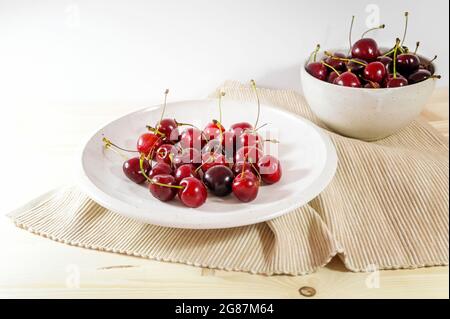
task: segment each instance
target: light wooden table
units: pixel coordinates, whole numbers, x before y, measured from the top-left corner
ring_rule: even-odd
[[[335,259],[326,267],[313,274],[305,276],[274,276],[270,277],[236,272],[216,271],[178,264],[166,263],[72,247],[39,237],[17,228],[5,216],[0,216],[0,297],[7,298],[15,297],[22,298],[34,297],[45,298],[153,298],[157,297],[194,298],[232,297],[237,298],[305,298],[298,292],[301,286],[310,286],[316,288],[318,298],[372,297],[377,298],[449,298],[449,267],[425,268],[414,270],[383,271],[377,274],[352,273],[346,270],[340,261]],[[0,118],[0,135],[4,137],[2,143],[1,165],[4,170],[0,185],[2,215],[28,200],[58,185],[69,182],[78,144],[99,126],[131,110],[120,105],[110,105],[96,108],[61,105],[54,105],[19,107],[10,107],[11,113]],[[438,89],[423,115],[448,138],[448,89]]]

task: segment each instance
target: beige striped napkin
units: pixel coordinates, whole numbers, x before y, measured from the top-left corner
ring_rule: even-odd
[[[58,190],[44,196],[11,214],[11,218],[19,227],[60,242],[87,248],[131,255],[164,261],[176,262],[205,267],[268,274],[307,274],[328,263],[337,253],[350,271],[372,271],[376,269],[411,268],[438,265],[448,265],[449,239],[449,186],[448,145],[437,133],[420,121],[416,121],[394,136],[377,142],[367,143],[330,133],[338,151],[339,163],[335,178],[322,194],[305,206],[281,217],[264,223],[231,229],[215,230],[193,230],[168,228],[144,224],[121,216],[100,206],[73,187]],[[264,103],[275,105],[317,122],[309,110],[302,96],[292,91],[260,89],[260,93]],[[234,82],[227,82],[224,87],[227,99],[252,100],[253,95],[250,89]]]

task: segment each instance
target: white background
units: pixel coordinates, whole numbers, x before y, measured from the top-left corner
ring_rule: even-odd
[[[374,14],[366,11],[367,5],[374,3],[378,5],[381,22],[387,23],[387,29],[372,34],[384,45],[392,45],[396,37],[402,35],[404,10],[410,11],[411,16],[408,43],[414,45],[417,40],[422,41],[421,53],[431,56],[438,54],[439,73],[444,76],[438,85],[448,85],[448,5],[448,0],[425,1],[417,0],[376,1],[346,0],[332,1],[256,0],[188,0],[131,1],[101,0],[0,0],[0,165],[1,169],[0,190],[0,213],[5,213],[46,190],[69,181],[77,160],[77,149],[84,141],[81,137],[92,132],[105,122],[130,111],[161,102],[164,89],[171,88],[170,100],[205,97],[226,79],[247,81],[253,77],[260,86],[300,89],[299,66],[318,42],[325,48],[347,46],[348,28],[352,14],[357,16],[354,38],[358,38]]]
[[[226,79],[247,80],[254,77],[260,86],[300,89],[299,64],[319,42],[325,48],[347,46],[347,36],[351,15],[357,15],[354,38],[358,38],[368,23],[372,23],[373,3],[379,7],[380,22],[388,24],[386,29],[372,34],[381,44],[392,45],[396,37],[402,35],[404,11],[410,11],[411,18],[407,41],[412,48],[418,39],[422,42],[421,53],[431,56],[439,54],[439,71],[444,77],[439,85],[448,85],[448,24],[449,1],[443,0],[395,0],[342,0],[336,1],[264,0],[192,0],[188,1],[174,0],[123,1],[113,0],[0,0],[0,102],[21,105],[32,101],[33,105],[67,103],[75,105],[104,106],[111,104],[125,104],[143,106],[160,101],[165,88],[170,87],[173,99],[204,97]]]

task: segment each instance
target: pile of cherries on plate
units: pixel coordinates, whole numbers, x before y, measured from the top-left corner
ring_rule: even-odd
[[[164,118],[168,90],[166,90],[164,105],[160,121],[154,127],[146,126],[149,131],[139,136],[136,150],[127,150],[115,144],[104,136],[103,141],[106,148],[112,150],[125,157],[123,151],[139,153],[135,157],[127,158],[123,164],[123,172],[132,181],[138,184],[147,183],[151,194],[156,198],[165,202],[172,200],[178,195],[179,199],[185,206],[195,208],[205,203],[208,195],[207,188],[214,195],[223,197],[233,193],[237,199],[243,202],[253,201],[257,196],[260,185],[265,184],[273,184],[279,181],[282,175],[281,165],[278,159],[271,155],[264,155],[262,145],[266,142],[259,133],[257,125],[260,111],[260,105],[255,83],[253,80],[251,83],[256,95],[258,103],[258,116],[255,126],[246,122],[234,123],[227,131],[220,121],[213,120],[202,130],[186,123],[181,123],[172,118]],[[221,92],[219,98],[219,109],[221,114],[221,100],[225,93]],[[184,131],[179,129],[186,125]]]
[[[309,63],[305,66],[308,73],[321,80],[337,85],[356,88],[367,88],[372,89],[401,87],[421,82],[431,78],[440,78],[440,76],[435,74],[435,69],[432,62],[438,57],[436,56],[429,61],[423,59],[416,54],[420,43],[416,42],[416,48],[414,52],[410,52],[408,48],[403,45],[406,36],[408,23],[408,12],[405,12],[405,24],[403,40],[397,38],[394,47],[382,53],[375,39],[364,37],[369,32],[378,29],[383,29],[385,25],[367,30],[358,41],[352,44],[351,37],[354,18],[353,16],[350,31],[350,49],[347,55],[340,52],[332,53],[325,51],[325,56],[321,61],[317,61],[317,55],[320,49],[319,44],[311,56]]]

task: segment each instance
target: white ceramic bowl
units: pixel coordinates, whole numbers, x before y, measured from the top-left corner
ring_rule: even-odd
[[[352,88],[335,85],[318,79],[310,75],[305,69],[308,59],[301,68],[301,77],[304,96],[313,112],[328,128],[342,135],[368,141],[378,140],[393,134],[406,126],[420,114],[435,88],[435,79],[431,79],[415,84],[399,88],[366,89],[362,88]],[[338,49],[330,52],[345,52]]]

